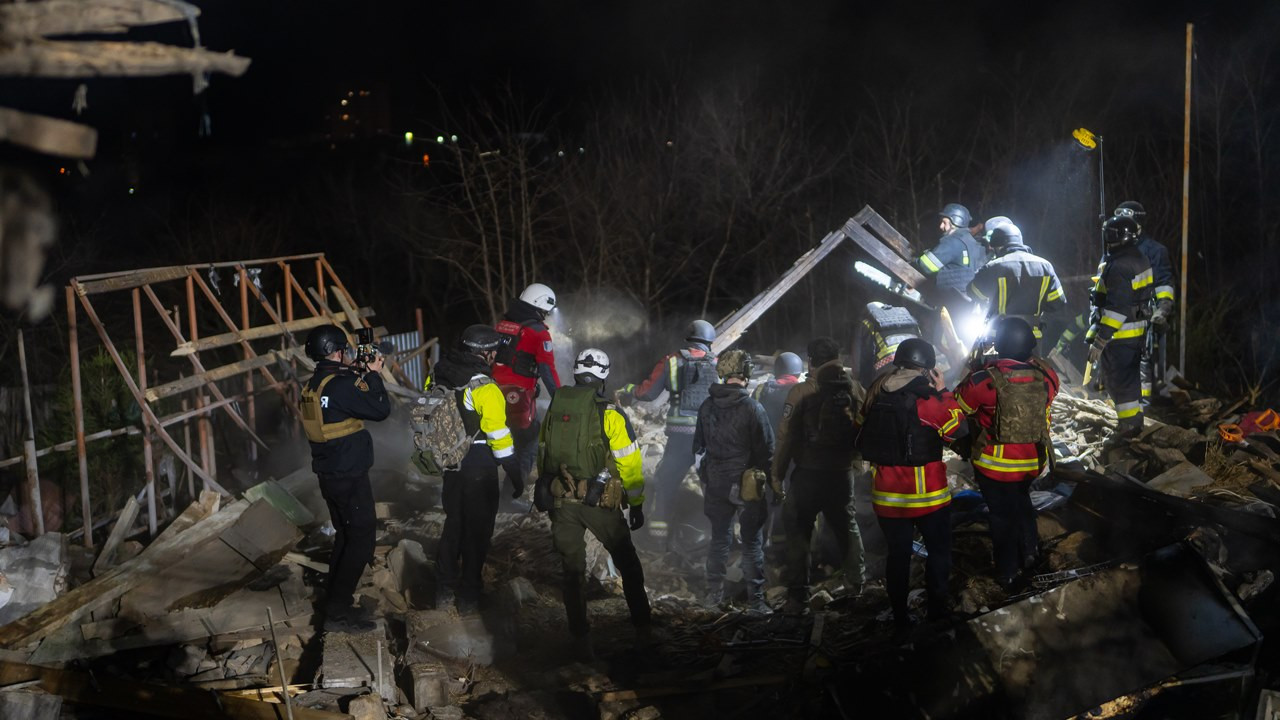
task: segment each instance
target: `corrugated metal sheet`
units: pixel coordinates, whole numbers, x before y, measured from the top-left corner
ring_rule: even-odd
[[[423,341],[420,333],[416,330],[408,332],[386,336],[384,339],[392,344],[396,353],[407,353],[419,347]],[[413,389],[420,390],[423,386],[426,374],[423,355],[420,353],[401,365],[405,373],[412,382]]]

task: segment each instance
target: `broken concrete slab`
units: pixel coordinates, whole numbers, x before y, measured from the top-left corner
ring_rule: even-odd
[[[396,580],[394,588],[401,595],[410,607],[426,609],[432,604],[435,594],[434,573],[430,562],[421,544],[415,540],[403,539],[386,556],[388,568]]]
[[[363,633],[345,633],[325,632],[322,643],[322,659],[316,682],[320,688],[377,688],[380,674],[383,682],[380,695],[395,699],[394,668],[395,657],[389,650],[385,621],[378,619],[374,630]]]
[[[451,611],[429,610],[410,613],[406,617],[407,630],[411,647],[448,659],[468,661],[480,665],[492,665],[497,657],[509,655],[515,651],[515,638],[504,632],[512,624],[504,619],[487,621],[485,616],[478,614],[459,616]]]
[[[65,555],[65,537],[59,533],[47,533],[24,545],[0,548],[0,566],[12,591],[11,598],[0,607],[0,625],[7,624],[32,612],[52,601],[65,589],[66,578]]]
[[[62,712],[63,699],[59,696],[42,692],[26,691],[7,691],[0,693],[0,718],[16,720],[60,720]]]
[[[1159,490],[1168,494],[1180,497],[1191,497],[1195,488],[1211,485],[1215,481],[1195,465],[1189,462],[1184,461],[1153,478],[1147,483],[1149,487]]]
[[[306,528],[316,522],[315,515],[283,486],[274,480],[268,480],[246,490],[243,497],[251,502],[260,499],[266,499],[273,507],[287,518],[295,527]]]
[[[450,704],[450,696],[448,692],[448,671],[441,663],[414,663],[409,666],[409,671],[411,686],[411,698],[415,709],[419,712],[425,712],[432,707],[445,706]]]

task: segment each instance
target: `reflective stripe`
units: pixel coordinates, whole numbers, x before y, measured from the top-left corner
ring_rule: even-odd
[[[1117,329],[1121,328],[1127,316],[1110,310],[1104,310],[1100,320],[1101,324]]]
[[[463,406],[466,410],[475,411],[475,407],[472,395],[472,391],[471,388],[467,388],[464,392],[463,397]]]
[[[962,251],[962,266],[966,266],[966,267],[970,265],[970,261],[969,254],[966,249]]]
[[[944,505],[951,500],[950,488],[943,488],[934,492],[923,494],[906,494],[881,492],[873,490],[872,495],[872,503],[888,506],[904,508],[917,508]]]
[[[1147,322],[1145,320],[1135,322],[1122,324],[1113,335],[1113,339],[1119,339],[1141,337],[1145,332]]]
[[[672,392],[678,391],[678,362],[674,356],[668,360],[668,390]]]
[[[1152,393],[1152,387],[1148,384],[1144,384],[1141,389],[1141,393],[1142,397],[1150,397]]]
[[[1134,277],[1131,283],[1133,289],[1137,290],[1152,284],[1154,281],[1151,269],[1147,269]]]
[[[623,458],[637,451],[639,447],[634,442],[624,447],[616,450],[612,450],[612,455],[616,458]]]
[[[1045,299],[1051,302],[1060,299],[1064,298],[1063,292],[1059,289],[1054,289],[1047,294]]]
[[[1007,279],[1001,276],[998,280],[998,301],[997,306],[998,310],[998,314],[1003,315],[1006,313],[1007,299]]]
[[[919,496],[927,494],[927,490],[925,474],[923,466],[914,467],[915,495]]]
[[[1142,410],[1140,401],[1132,401],[1130,402],[1120,403],[1116,405],[1117,418],[1124,419],[1133,417],[1141,413]]]
[[[510,435],[511,433],[509,428],[505,427],[491,432],[487,432],[486,435],[490,440],[497,440]]]
[[[953,409],[949,410],[951,417],[940,429],[940,433],[944,435],[949,435],[951,431],[955,429],[959,424],[963,413],[958,410]]]
[[[955,397],[956,402],[965,414],[973,414],[976,412],[976,408],[970,407],[958,393]]]
[[[999,458],[983,452],[974,462],[974,466],[999,472],[1039,471],[1040,465],[1038,458],[1018,459]]]
[[[1154,293],[1157,300],[1164,300],[1162,299],[1174,300],[1174,290],[1172,286],[1164,285],[1154,287]]]
[[[514,455],[514,446],[504,448],[492,450],[495,459],[500,459]]]
[[[985,302],[990,300],[989,298],[981,292],[978,288],[976,284],[971,284],[969,288],[970,292],[974,295],[980,300]]]
[[[942,265],[939,259],[930,250],[921,255],[919,261],[929,273],[936,273],[941,270]]]

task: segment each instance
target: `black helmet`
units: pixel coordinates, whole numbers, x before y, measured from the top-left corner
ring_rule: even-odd
[[[1114,216],[1106,221],[1103,228],[1104,241],[1108,250],[1116,249],[1130,246],[1136,243],[1141,231],[1140,226],[1136,220],[1130,217],[1122,216]]]
[[[699,319],[690,323],[687,329],[686,336],[687,341],[711,344],[716,338],[716,332],[714,327],[709,322]]]
[[[999,357],[1023,361],[1029,359],[1037,342],[1033,329],[1025,320],[1015,317],[1003,317],[997,321],[995,329],[995,348]]]
[[[305,349],[307,356],[314,360],[321,360],[336,352],[342,351],[349,348],[347,336],[342,329],[334,325],[323,325],[315,328],[308,334],[305,344]]]
[[[968,228],[971,222],[971,215],[968,209],[963,205],[956,203],[947,203],[939,213],[939,217],[949,218],[957,228]]]
[[[1011,222],[1008,222],[998,225],[990,231],[987,237],[990,247],[996,250],[998,250],[1013,244],[1022,245],[1023,241],[1022,233],[1018,227]]]
[[[1128,200],[1119,204],[1114,210],[1113,215],[1119,217],[1130,217],[1140,222],[1143,220],[1146,214],[1145,209],[1140,202]]]
[[[803,370],[803,361],[797,354],[790,352],[783,352],[777,358],[775,362],[774,371],[774,376],[787,376],[785,375],[798,376]]]
[[[497,349],[503,342],[503,335],[491,326],[480,324],[473,324],[464,330],[460,339],[461,345],[470,352],[481,353]]]
[[[936,364],[936,355],[933,346],[919,338],[910,338],[903,341],[898,345],[893,362],[894,365],[899,367],[932,370]]]

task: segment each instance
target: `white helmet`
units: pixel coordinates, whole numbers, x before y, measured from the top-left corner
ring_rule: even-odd
[[[520,294],[519,299],[531,305],[545,313],[551,312],[554,308],[556,304],[556,295],[548,286],[538,283],[534,283],[526,287],[524,291]]]
[[[596,348],[587,348],[577,355],[573,371],[573,375],[587,374],[602,380],[607,379],[610,369],[610,358],[603,350]]]

